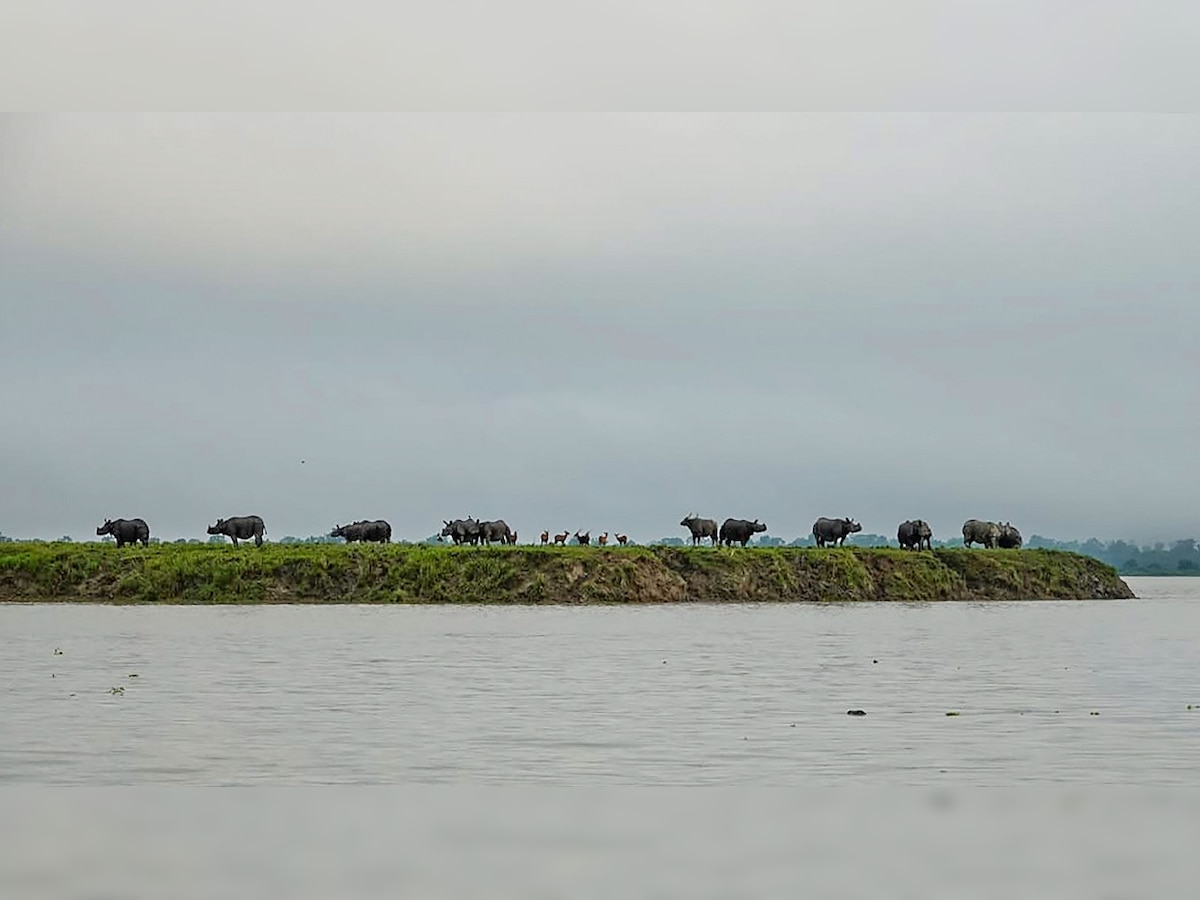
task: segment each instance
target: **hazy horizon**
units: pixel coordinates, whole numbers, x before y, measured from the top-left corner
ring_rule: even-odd
[[[320,534],[349,519],[387,517],[396,536],[419,541],[452,517],[505,518],[527,541],[542,530],[625,531],[638,542],[678,534],[682,515],[761,518],[774,536],[804,536],[817,516],[853,516],[870,532],[893,535],[898,521],[919,516],[948,538],[970,517],[1012,521],[1027,536],[1148,542],[1197,536],[1197,367],[1200,119],[1193,115],[1087,114],[706,114],[182,115],[5,116],[0,123],[0,370],[4,393],[0,454],[0,532],[13,537],[88,538],[106,517],[144,517],[162,538],[199,537],[218,516],[261,514],[272,538]]]

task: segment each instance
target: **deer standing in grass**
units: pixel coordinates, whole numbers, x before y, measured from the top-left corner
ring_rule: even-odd
[[[607,545],[608,539],[608,532],[606,532],[597,537],[598,545],[603,546]]]
[[[548,544],[550,539],[550,535],[548,530],[544,530],[540,536],[540,543],[544,546]]]
[[[569,536],[569,532],[565,531],[562,533],[554,535],[554,545],[565,545],[565,544]]]
[[[627,544],[628,538],[627,534],[617,534],[615,536],[617,541],[619,545],[624,546]]]
[[[581,533],[577,531],[574,535],[580,545],[590,545],[590,531]]]

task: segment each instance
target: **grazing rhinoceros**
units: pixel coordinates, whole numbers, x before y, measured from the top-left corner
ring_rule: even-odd
[[[343,537],[348,544],[356,541],[386,543],[390,542],[391,536],[391,525],[384,520],[360,520],[351,524],[337,527],[331,531],[330,537]]]

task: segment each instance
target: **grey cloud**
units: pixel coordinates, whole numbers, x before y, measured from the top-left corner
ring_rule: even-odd
[[[0,83],[7,87],[5,108],[77,108],[84,107],[176,109],[574,109],[1009,110],[1168,111],[1196,108],[1194,49],[1200,14],[1188,0],[1009,0],[1003,3],[965,3],[948,0],[845,0],[836,4],[749,0],[736,4],[610,0],[600,5],[529,0],[496,4],[449,1],[417,7],[368,0],[243,4],[226,0],[125,1],[121,17],[84,0],[7,4],[0,30]]]
[[[777,535],[803,535],[817,515],[856,515],[874,532],[918,514],[947,536],[969,515],[1013,519],[1027,533],[1156,539],[1195,533],[1195,328],[1198,121],[1192,116],[611,116],[420,116],[370,117],[97,117],[6,120],[0,139],[0,382],[6,386],[0,448],[1,530],[11,535],[84,535],[107,515],[144,515],[164,537],[197,535],[217,515],[261,513],[272,536],[314,533],[353,516],[387,516],[401,537],[422,538],[448,515],[503,515],[527,537],[544,528],[623,529],[640,540],[675,533],[682,514],[761,516]]]

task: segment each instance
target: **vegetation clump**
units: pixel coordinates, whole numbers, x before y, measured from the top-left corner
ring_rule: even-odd
[[[215,603],[341,602],[462,603],[584,603],[1011,600],[1132,598],[1133,594],[1113,568],[1091,558],[1067,552],[942,549],[917,553],[885,548],[775,548],[587,547],[271,544],[259,548],[187,544],[115,547],[111,544],[12,542],[0,545],[0,600],[53,601]]]

